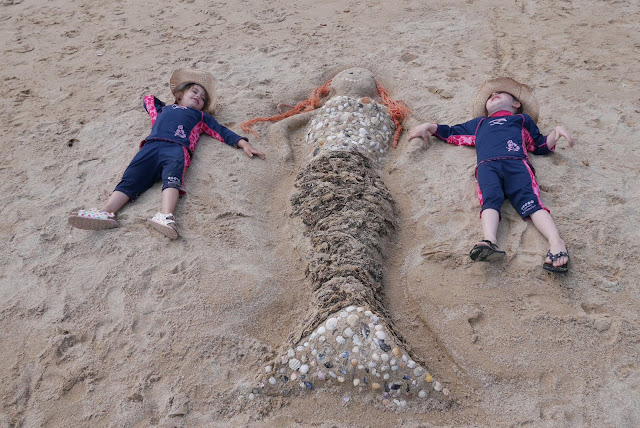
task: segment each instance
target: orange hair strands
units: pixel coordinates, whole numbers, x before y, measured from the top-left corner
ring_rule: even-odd
[[[408,116],[411,112],[403,101],[397,101],[391,98],[387,90],[376,80],[377,92],[383,104],[387,106],[388,109],[396,128],[392,145],[393,148],[396,148],[402,131],[403,130],[402,123]]]
[[[275,122],[301,113],[313,110],[321,105],[321,100],[330,93],[330,89],[331,79],[324,84],[314,90],[307,100],[302,101],[290,110],[281,114],[269,117],[260,117],[252,119],[241,124],[241,129],[246,132],[256,135],[258,134],[250,128],[256,123],[268,121]]]

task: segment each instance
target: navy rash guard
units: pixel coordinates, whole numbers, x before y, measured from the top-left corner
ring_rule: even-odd
[[[488,117],[479,117],[458,125],[450,126],[438,124],[435,136],[449,144],[475,146],[477,154],[477,165],[484,162],[502,159],[525,159],[529,164],[528,152],[538,155],[547,154],[555,150],[547,148],[547,137],[542,135],[534,121],[526,114],[520,114],[514,115],[507,111],[499,111]]]
[[[168,141],[181,145],[187,149],[190,156],[195,149],[201,134],[205,133],[210,136],[233,147],[236,147],[240,139],[249,140],[244,137],[240,136],[217,122],[212,116],[205,112],[175,104],[168,106],[152,95],[144,96],[143,103],[145,108],[150,116],[152,123],[151,134],[141,142],[140,147],[150,141]]]

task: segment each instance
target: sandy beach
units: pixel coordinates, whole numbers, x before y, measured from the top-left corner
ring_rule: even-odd
[[[0,427],[330,427],[447,426],[640,427],[640,219],[640,88],[640,6],[636,0],[386,1],[181,0],[169,5],[137,1],[3,0],[0,4],[2,139],[3,153],[0,295]],[[297,175],[307,166],[313,149],[305,141],[304,125],[283,136],[267,123],[255,124],[250,144],[267,154],[264,162],[203,135],[186,176],[187,193],[175,212],[181,237],[173,242],[150,229],[146,220],[159,210],[160,183],[118,213],[119,228],[105,231],[74,230],[66,221],[70,212],[102,205],[152,127],[141,98],[150,93],[171,104],[169,77],[178,66],[208,70],[217,78],[216,120],[241,135],[240,123],[255,117],[276,115],[280,104],[295,105],[342,69],[360,67],[370,70],[395,100],[402,100],[411,111],[398,145],[375,167],[393,199],[394,227],[384,245],[380,301],[414,360],[428,369],[448,392],[448,405],[436,408],[413,396],[402,408],[366,387],[337,383],[280,395],[263,393],[265,366],[292,347],[290,335],[310,316],[313,287],[308,275],[312,246],[302,220],[291,213]],[[502,263],[473,263],[467,254],[481,235],[475,177],[476,150],[447,144],[434,138],[408,140],[408,130],[423,122],[455,124],[471,119],[473,98],[484,81],[501,75],[530,85],[540,105],[539,128],[544,135],[563,124],[577,139],[573,149],[562,139],[551,156],[532,156],[544,203],[550,210],[571,254],[570,273],[555,276],[541,269],[548,242],[506,202],[497,239],[508,255]]]

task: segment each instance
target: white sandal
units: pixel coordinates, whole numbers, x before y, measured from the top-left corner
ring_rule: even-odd
[[[77,212],[72,212],[68,219],[70,225],[76,228],[87,230],[104,230],[118,227],[118,223],[115,219],[115,214],[100,210],[96,208],[92,208],[88,210],[80,210]]]
[[[176,223],[173,214],[164,214],[158,211],[154,217],[148,220],[148,221],[153,228],[165,236],[171,239],[175,239],[178,237],[178,233]]]

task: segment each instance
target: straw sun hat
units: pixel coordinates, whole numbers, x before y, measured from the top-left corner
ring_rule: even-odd
[[[216,99],[216,80],[212,74],[206,71],[183,68],[177,68],[172,74],[170,81],[170,88],[173,95],[175,96],[178,89],[183,83],[194,83],[203,87],[207,93],[208,97],[207,103],[204,106],[203,110],[210,111],[214,110]]]
[[[530,87],[507,77],[502,77],[486,81],[477,94],[473,103],[473,117],[487,116],[486,103],[492,93],[497,92],[507,92],[517,99],[522,104],[523,113],[528,114],[535,122],[538,119],[539,109],[538,103]]]

